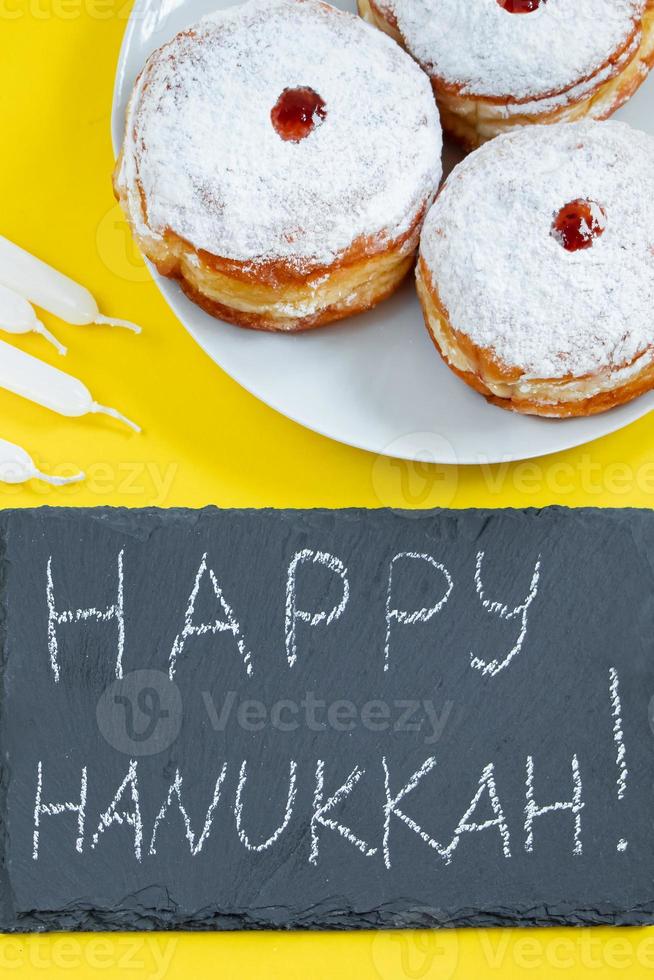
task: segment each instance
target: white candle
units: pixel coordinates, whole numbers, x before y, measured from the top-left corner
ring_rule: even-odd
[[[129,321],[105,317],[100,314],[96,301],[88,290],[7,239],[0,235],[0,283],[14,290],[35,305],[74,325],[105,324],[125,327],[139,333],[141,328]]]
[[[0,481],[9,484],[19,484],[35,478],[56,486],[77,482],[85,479],[85,474],[81,473],[68,477],[58,477],[44,474],[38,470],[28,453],[20,447],[0,438]]]
[[[43,336],[63,355],[67,353],[66,349],[47,329],[37,317],[33,308],[25,298],[12,290],[0,285],[0,329],[13,334],[20,334],[35,332]]]
[[[112,408],[97,404],[84,384],[76,378],[0,340],[0,386],[64,416],[77,417],[92,413],[104,413],[122,421],[136,431],[140,431],[140,427]]]

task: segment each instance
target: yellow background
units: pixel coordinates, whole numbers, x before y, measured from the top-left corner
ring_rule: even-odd
[[[650,506],[654,489],[654,420],[647,418],[600,442],[544,460],[512,465],[458,469],[397,462],[343,447],[299,428],[256,401],[220,371],[197,348],[167,308],[136,254],[111,190],[110,108],[115,65],[130,6],[123,0],[0,0],[0,231],[92,288],[104,313],[131,318],[146,328],[140,339],[117,329],[66,326],[46,317],[47,324],[71,349],[66,363],[38,337],[20,338],[19,344],[84,379],[99,402],[114,405],[143,425],[139,437],[100,416],[68,421],[0,391],[0,436],[25,446],[44,469],[63,474],[82,466],[89,476],[86,483],[58,491],[34,482],[25,487],[0,487],[3,506],[69,505],[186,506],[358,506],[373,507],[594,505],[599,506]],[[654,976],[654,930],[609,929],[334,935],[204,935],[7,937],[0,940],[0,976],[180,978],[208,975],[224,978],[379,978],[383,980],[464,980],[498,976],[508,978]]]

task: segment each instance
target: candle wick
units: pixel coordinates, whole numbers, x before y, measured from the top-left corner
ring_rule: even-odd
[[[37,320],[33,330],[43,337],[56,348],[60,355],[65,356],[67,353],[67,348],[46,328],[42,322]]]
[[[141,327],[130,321],[116,318],[111,318],[98,314],[93,321],[95,324],[115,326],[124,328],[132,331],[137,334],[141,334]]]
[[[141,427],[113,408],[107,407],[94,402],[91,408],[91,412],[105,414],[123,422],[135,431],[139,433],[142,431]]]
[[[82,481],[86,479],[86,474],[83,472],[67,477],[61,477],[45,474],[35,469],[33,477],[54,486],[62,486]]]

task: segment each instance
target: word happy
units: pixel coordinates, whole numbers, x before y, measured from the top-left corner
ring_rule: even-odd
[[[298,624],[311,628],[322,624],[327,627],[346,615],[350,598],[350,575],[339,557],[326,552],[305,549],[295,553],[288,566],[284,602],[284,645],[288,667],[292,670],[301,654],[298,638]],[[429,553],[406,552],[397,553],[389,563],[385,601],[385,638],[383,654],[383,671],[389,671],[392,661],[393,637],[396,629],[428,622],[445,609],[455,586],[452,575],[446,566]],[[257,660],[242,629],[237,607],[232,596],[227,596],[205,553],[200,562],[185,608],[180,611],[180,629],[171,644],[168,661],[169,678],[173,679],[194,637],[227,633],[233,637],[235,651],[241,660],[245,674],[250,678],[257,670]],[[117,558],[117,584],[115,601],[104,607],[61,609],[58,603],[53,559],[47,561],[48,647],[51,667],[55,683],[60,681],[58,626],[89,621],[114,623],[117,631],[115,674],[118,679],[122,678],[126,630],[124,592],[124,549]],[[503,671],[522,650],[527,635],[529,608],[538,596],[541,562],[538,557],[524,600],[513,607],[489,596],[483,573],[485,552],[478,551],[474,573],[474,583],[477,600],[490,617],[509,622],[515,621],[517,633],[513,646],[501,656],[487,660],[475,653],[470,653],[470,667],[492,678]],[[421,564],[436,580],[435,598],[431,605],[408,609],[397,607],[396,587],[410,564]],[[318,568],[331,574],[340,590],[339,602],[325,609],[302,609],[298,600],[298,585],[302,576],[310,576]],[[196,605],[201,588],[208,584],[215,603],[215,618],[210,621],[197,621]]]

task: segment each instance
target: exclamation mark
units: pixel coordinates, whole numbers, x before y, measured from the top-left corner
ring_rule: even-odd
[[[622,709],[619,691],[619,677],[616,668],[609,668],[610,692],[613,722],[613,737],[616,750],[616,765],[618,769],[617,790],[618,801],[625,797],[628,772],[626,764],[626,753],[622,723]],[[616,845],[618,851],[623,852],[627,849],[628,843],[627,839],[621,838]]]

